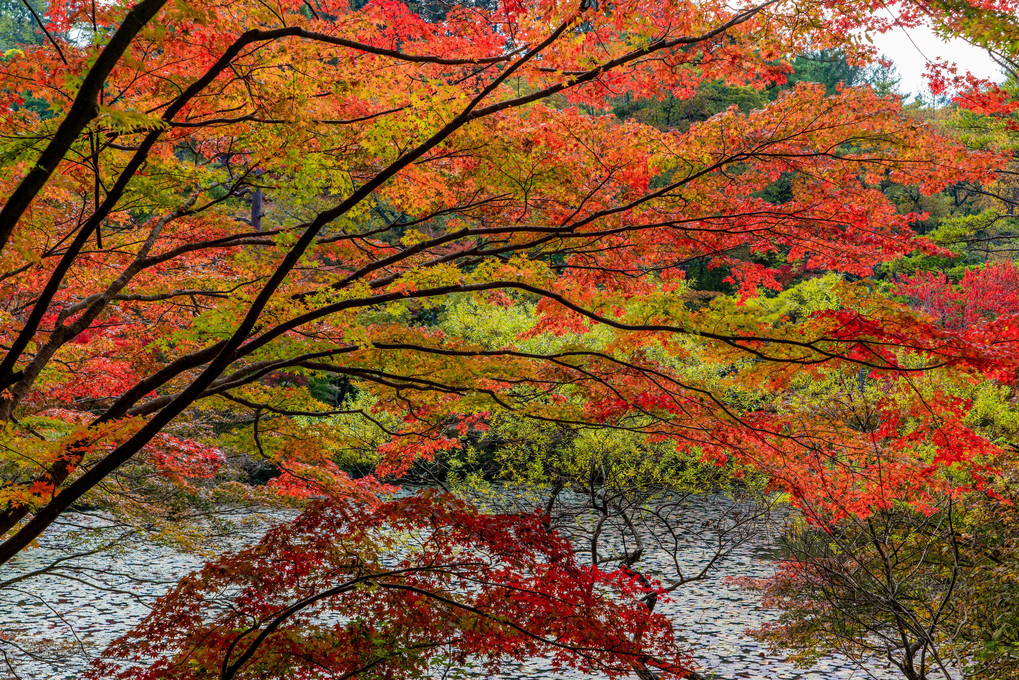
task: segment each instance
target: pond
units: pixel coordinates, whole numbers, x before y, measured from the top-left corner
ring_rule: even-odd
[[[81,538],[69,539],[86,528],[102,526],[103,522],[91,516],[72,516],[41,539],[39,548],[20,556],[0,573],[0,582],[9,582],[61,559],[60,574],[31,576],[0,589],[0,649],[14,667],[17,677],[0,665],[0,678],[19,677],[25,680],[61,680],[75,678],[98,652],[145,616],[150,603],[186,573],[201,566],[204,558],[163,545],[124,541],[115,549],[83,555]],[[828,656],[809,669],[799,668],[743,633],[774,617],[776,613],[762,608],[759,595],[728,582],[733,577],[766,578],[773,570],[776,535],[774,531],[756,531],[751,539],[739,543],[715,563],[704,579],[682,585],[658,610],[670,616],[704,675],[721,680],[743,678],[778,680],[847,680],[853,678],[895,679],[892,669],[877,667],[861,669],[840,656]],[[711,533],[703,531],[731,510],[731,501],[718,495],[701,495],[684,500],[678,529],[692,537],[676,552],[657,549],[650,535],[641,567],[651,572],[666,573],[680,567],[687,574],[697,573],[713,553]],[[553,668],[539,659],[505,666],[499,679],[582,677]],[[256,539],[269,520],[283,517],[279,514],[249,522],[229,536],[209,541],[219,548],[234,548]],[[117,530],[112,525],[90,533],[90,545],[97,547]],[[463,674],[469,677],[489,677],[469,669]]]

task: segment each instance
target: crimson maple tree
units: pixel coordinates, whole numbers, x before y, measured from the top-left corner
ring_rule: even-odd
[[[400,2],[145,0],[135,3],[52,2],[45,43],[5,54],[1,80],[0,281],[2,308],[0,565],[13,558],[78,502],[96,503],[123,516],[173,514],[156,501],[169,490],[227,501],[271,493],[342,500],[367,484],[350,479],[355,468],[381,480],[399,479],[416,461],[457,450],[496,416],[631,433],[649,444],[667,442],[694,459],[751,464],[770,475],[774,486],[831,513],[861,513],[963,482],[940,471],[964,469],[978,482],[991,444],[964,425],[958,400],[927,398],[904,377],[937,368],[957,376],[1013,380],[1019,358],[1012,312],[974,327],[955,328],[845,280],[831,287],[829,303],[798,318],[763,319],[756,303],[783,287],[783,270],[829,270],[859,277],[903,254],[943,252],[910,229],[920,215],[899,213],[880,188],[889,181],[934,192],[958,182],[989,182],[1007,157],[969,149],[871,90],[796,85],[762,110],[728,110],[681,133],[607,115],[616,97],[688,96],[707,81],[763,89],[784,82],[789,54],[832,46],[861,61],[870,54],[852,30],[876,30],[954,11],[941,3],[903,2],[890,19],[880,2],[560,2],[464,4],[417,14]],[[530,627],[589,605],[593,622],[613,610],[589,588],[607,582],[630,596],[625,572],[583,579],[553,534],[525,545],[548,563],[513,562],[452,605],[438,596],[444,578],[469,582],[469,573],[424,570],[416,587],[451,624],[442,630],[393,619],[386,639],[401,646],[470,640],[520,654],[553,644]],[[884,400],[871,427],[841,413],[815,419],[809,401],[785,398],[799,383],[862,371],[882,387]],[[551,562],[570,569],[570,603],[538,591],[539,610],[489,611],[474,601],[545,572]],[[442,516],[395,503],[365,521],[414,524],[439,536],[471,521],[468,509]],[[727,270],[739,294],[704,305],[692,302],[686,270],[697,261]],[[232,458],[244,454],[266,462],[274,476],[266,486],[213,483]],[[639,634],[619,642],[594,625],[581,631],[607,668],[638,655]],[[294,598],[315,597],[292,582],[252,602],[252,636]],[[210,568],[167,600],[189,608],[224,572]],[[260,579],[257,550],[229,558],[230,579]],[[283,668],[279,638],[269,634],[250,654]],[[482,552],[536,521],[522,516],[504,536],[463,537]],[[191,618],[176,646],[219,625]],[[476,311],[469,326],[438,322],[468,304]],[[376,658],[367,653],[335,661],[345,674]],[[660,624],[634,599],[625,620]],[[766,189],[788,179],[789,196],[768,201]],[[373,566],[351,612],[380,580]],[[516,327],[501,326],[507,309],[524,313]],[[186,615],[165,606],[152,622]],[[236,657],[219,646],[225,676]]]
[[[431,495],[375,504],[346,501],[317,502],[292,524],[274,528],[257,544],[212,563],[188,577],[163,598],[142,626],[110,647],[107,657],[90,671],[90,678],[319,677],[418,675],[437,663],[461,665],[470,657],[481,658],[490,672],[505,658],[521,659],[543,653],[558,667],[567,665],[617,678],[650,667],[671,675],[683,672],[689,664],[678,652],[669,620],[638,605],[649,590],[626,572],[605,573],[576,563],[569,542],[549,532],[542,516],[484,515],[462,501]]]

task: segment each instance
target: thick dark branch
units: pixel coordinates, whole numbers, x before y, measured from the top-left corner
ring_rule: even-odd
[[[511,64],[463,108],[461,112],[435,133],[379,172],[338,205],[319,214],[308,226],[250,305],[248,311],[230,338],[217,346],[215,357],[201,374],[171,402],[164,407],[133,435],[53,497],[47,504],[35,510],[34,516],[0,546],[0,564],[5,563],[27,546],[76,501],[138,452],[169,423],[193,403],[240,354],[239,350],[256,326],[265,307],[324,227],[357,206],[392,178],[426,154],[471,121],[508,109],[521,106],[552,94],[594,79],[600,74],[655,52],[683,44],[692,44],[717,37],[730,28],[746,21],[777,0],[770,0],[764,4],[741,13],[717,28],[697,37],[654,42],[642,49],[606,63],[583,76],[525,97],[519,97],[481,108],[482,102],[522,67],[555,42],[574,25],[581,15],[572,16],[550,33],[548,37]],[[243,46],[272,33],[254,30],[243,34],[209,71],[178,98],[164,113],[164,120],[170,120],[184,104],[214,79],[219,72],[228,67]],[[473,286],[453,286],[451,290],[471,290]],[[499,287],[515,287],[523,289],[522,284],[499,284]],[[146,140],[151,139],[161,131],[154,131]],[[534,288],[538,294],[554,295]],[[0,527],[0,531],[11,528],[10,524]],[[478,289],[494,289],[493,285]],[[608,325],[618,325],[606,319]],[[9,372],[13,365],[4,367]]]
[[[62,63],[67,66],[68,62],[61,48],[47,28],[43,20],[32,6],[28,0],[21,0],[22,3],[31,14],[34,19],[51,44],[57,52]]]
[[[89,69],[67,114],[59,126],[54,136],[28,174],[19,184],[0,211],[0,253],[8,243],[15,227],[35,197],[47,182],[59,163],[89,122],[98,115],[97,99],[107,78],[128,48],[132,40],[163,6],[167,0],[141,0],[128,14],[109,42]]]

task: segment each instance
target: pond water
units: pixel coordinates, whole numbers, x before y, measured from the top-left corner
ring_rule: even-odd
[[[0,571],[0,583],[9,582],[0,591],[0,679],[61,680],[75,678],[98,652],[145,616],[150,602],[167,590],[178,578],[201,565],[204,558],[162,545],[123,540],[119,549],[69,557],[82,551],[81,537],[69,538],[88,526],[98,526],[102,521],[79,515],[43,536],[39,547],[19,557]],[[705,676],[722,680],[742,678],[777,680],[843,680],[869,678],[888,680],[897,677],[890,669],[878,667],[861,669],[839,656],[824,657],[811,669],[800,669],[743,633],[776,615],[762,608],[757,594],[730,584],[730,577],[767,577],[773,568],[774,534],[765,531],[735,547],[715,564],[705,579],[682,585],[659,610],[671,617]],[[706,495],[685,502],[679,529],[693,536],[675,556],[668,551],[647,549],[640,565],[649,571],[665,574],[679,565],[686,574],[697,573],[713,553],[710,533],[702,530],[730,509],[726,498]],[[504,666],[500,679],[581,677],[576,673],[560,671],[539,659]],[[235,547],[256,539],[267,524],[255,522],[227,536],[209,540],[217,549]],[[10,582],[52,563],[62,559],[60,575],[41,575]],[[108,526],[89,538],[96,547],[117,529]],[[4,655],[18,675],[4,667]],[[489,677],[467,670],[468,677]]]

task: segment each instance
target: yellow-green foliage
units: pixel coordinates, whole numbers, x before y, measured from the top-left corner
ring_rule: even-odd
[[[503,347],[515,341],[518,336],[533,327],[535,320],[534,304],[521,303],[508,306],[500,306],[489,304],[472,295],[461,294],[456,296],[451,296],[442,313],[440,326],[451,334],[490,349]]]
[[[970,398],[972,405],[965,418],[966,424],[979,430],[997,443],[1004,444],[1015,442],[1017,433],[1019,433],[1019,405],[1016,401],[1012,387],[986,382],[981,382],[976,385]]]
[[[750,299],[743,303],[748,309],[757,311],[761,322],[776,325],[785,320],[800,320],[820,311],[840,308],[842,303],[836,287],[843,281],[837,273],[828,273],[823,276],[803,281],[773,297],[759,297]]]
[[[375,409],[376,398],[366,391],[358,391],[345,400],[341,414],[313,417],[300,416],[283,418],[266,411],[259,419],[257,440],[254,423],[233,429],[217,438],[217,444],[229,450],[246,452],[272,463],[288,460],[307,446],[315,446],[314,457],[327,458],[342,468],[371,465],[379,461],[378,447],[391,438],[383,429],[398,430],[398,422],[392,417]],[[277,408],[304,409],[311,411],[329,411],[330,406],[307,398],[299,403],[287,403],[278,399],[274,402]]]
[[[581,348],[588,349],[601,349],[611,341],[614,331],[610,328],[600,325],[586,333],[558,336],[546,333],[527,338],[520,337],[536,326],[537,318],[534,303],[520,301],[508,306],[491,304],[477,296],[464,294],[451,296],[441,315],[440,327],[451,335],[462,338],[486,349],[496,349],[510,346],[522,352],[547,353]]]
[[[499,481],[507,482],[516,490],[537,495],[555,485],[582,493],[593,485],[626,498],[652,498],[661,493],[727,490],[734,487],[763,489],[763,481],[746,468],[735,464],[720,467],[711,462],[704,461],[696,448],[678,448],[673,442],[655,441],[645,435],[626,430],[606,427],[571,430],[560,425],[512,417],[501,417],[493,420],[486,445],[492,448]],[[469,447],[464,453],[450,464],[451,478],[458,489],[475,495],[491,493],[492,488],[472,466],[476,466],[484,455],[480,447]]]

